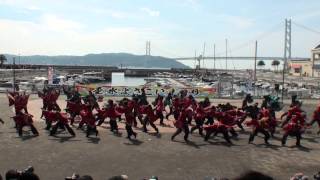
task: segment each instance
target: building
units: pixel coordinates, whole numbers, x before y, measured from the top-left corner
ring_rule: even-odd
[[[320,43],[318,46],[311,50],[311,60],[313,68],[312,71],[312,77],[320,77]]]
[[[318,46],[311,50],[311,59],[305,60],[289,60],[288,63],[289,73],[294,76],[314,77],[320,77],[320,45],[318,45]]]
[[[308,60],[291,60],[288,62],[289,70],[289,74],[293,75],[294,76],[303,76],[305,77],[312,76],[312,63],[310,59]]]

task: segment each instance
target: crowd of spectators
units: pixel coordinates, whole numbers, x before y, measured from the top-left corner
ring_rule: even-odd
[[[12,169],[6,172],[4,179],[0,174],[0,180],[12,180],[40,180],[40,178],[34,171],[34,167],[30,166],[24,170],[16,170]],[[209,177],[205,177],[204,180],[269,180],[278,179],[261,173],[256,171],[249,171],[235,178],[221,178]],[[287,179],[294,180],[320,180],[320,172],[316,173],[312,178],[307,176],[302,173],[297,173]],[[79,174],[73,174],[72,176],[64,178],[66,179],[64,180],[93,180],[93,177],[89,175],[84,175],[80,176]],[[118,176],[114,176],[106,179],[109,180],[127,180],[130,178],[126,175],[120,175]],[[158,176],[153,176],[149,178],[143,178],[140,180],[159,180]]]

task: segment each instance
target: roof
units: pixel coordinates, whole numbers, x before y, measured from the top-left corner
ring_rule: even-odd
[[[296,68],[301,68],[303,66],[300,64],[291,64],[291,68],[298,69]]]
[[[320,43],[319,45],[314,48],[316,49],[320,49]]]
[[[290,59],[289,62],[303,63],[306,63],[311,62],[311,59]]]

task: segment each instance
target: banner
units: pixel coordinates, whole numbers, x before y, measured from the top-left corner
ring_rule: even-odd
[[[84,85],[76,85],[77,90],[78,90],[81,95],[87,95],[88,91],[92,91],[94,90],[97,94],[105,96],[119,96],[130,97],[133,95],[137,94],[141,94],[141,88],[144,88],[147,96],[156,96],[159,94],[165,96],[170,92],[174,92],[174,94],[178,94],[181,90],[187,90],[189,95],[191,95],[195,97],[214,97],[216,94],[216,89],[214,88],[181,88],[165,87],[167,88],[161,87],[148,87],[142,86],[138,87],[116,86],[106,86]]]
[[[48,67],[48,84],[53,84],[53,67],[49,66],[51,67]]]

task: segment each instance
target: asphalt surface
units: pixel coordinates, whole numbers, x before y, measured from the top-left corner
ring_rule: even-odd
[[[92,175],[95,180],[103,180],[115,175],[126,174],[130,179],[134,180],[157,175],[160,180],[191,180],[202,179],[207,176],[232,178],[248,170],[257,170],[272,176],[276,179],[288,179],[292,175],[298,172],[303,172],[310,176],[320,170],[320,137],[315,134],[317,127],[307,131],[302,142],[303,148],[295,147],[295,139],[288,138],[287,147],[282,147],[280,142],[281,134],[277,133],[275,139],[270,140],[271,146],[264,145],[262,137],[256,137],[254,144],[247,144],[249,129],[236,139],[232,139],[234,145],[230,146],[219,136],[206,142],[196,133],[190,136],[191,143],[184,143],[182,135],[176,137],[176,141],[170,141],[170,137],[175,128],[161,128],[161,135],[145,134],[138,129],[134,129],[138,132],[137,140],[128,140],[124,129],[121,129],[123,136],[115,136],[108,129],[108,124],[99,129],[100,133],[99,137],[86,138],[84,132],[80,130],[75,130],[77,135],[74,139],[64,132],[52,138],[44,129],[44,124],[41,120],[34,123],[40,132],[40,137],[32,137],[27,128],[23,138],[19,138],[13,126],[13,122],[9,117],[13,115],[12,109],[8,107],[6,97],[0,96],[1,117],[6,123],[0,126],[0,172],[3,176],[8,169],[23,169],[30,165],[34,166],[36,173],[44,180],[58,180],[70,175],[74,172]],[[306,109],[311,112],[317,102],[304,102]],[[39,112],[39,106],[29,106],[30,112]]]

